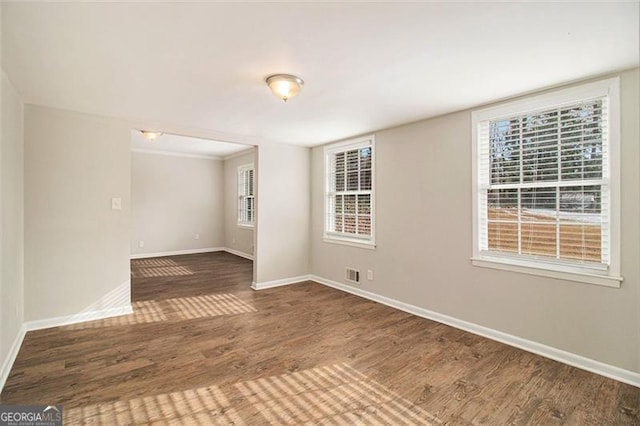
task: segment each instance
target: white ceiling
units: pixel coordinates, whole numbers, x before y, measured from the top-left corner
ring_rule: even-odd
[[[639,65],[639,2],[566,3],[518,2],[486,3],[138,3],[52,3],[2,2],[3,67],[27,102],[123,118],[145,123],[157,123],[168,128],[201,128],[230,135],[228,140],[257,140],[313,145],[450,112],[551,85]],[[268,74],[281,72],[298,74],[306,83],[300,95],[286,104],[273,97],[263,80]]]
[[[167,153],[177,153],[220,158],[246,150],[252,149],[246,145],[208,140],[198,138],[169,134],[164,134],[154,141],[151,141],[142,136],[141,132],[137,130],[132,130],[131,135],[131,146],[133,150],[138,150],[150,152]]]

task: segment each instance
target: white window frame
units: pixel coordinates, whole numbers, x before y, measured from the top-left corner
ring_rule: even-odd
[[[324,148],[324,218],[323,239],[325,242],[345,245],[368,249],[375,249],[376,245],[375,240],[375,191],[376,193],[375,164],[376,153],[375,144],[375,134],[361,137],[327,145]],[[329,193],[330,182],[329,181],[331,172],[330,156],[338,153],[356,149],[364,148],[365,147],[371,147],[371,189],[370,193],[371,199],[371,235],[367,237],[335,232],[330,230]]]
[[[471,262],[475,266],[485,267],[605,286],[619,288],[623,279],[620,275],[620,109],[619,78],[616,77],[525,98],[478,110],[472,112],[472,187],[473,223],[473,246]],[[479,168],[478,163],[482,155],[478,141],[480,124],[484,122],[564,105],[601,97],[608,97],[609,131],[608,137],[609,145],[608,164],[604,165],[608,172],[608,184],[610,200],[610,262],[609,266],[593,267],[580,265],[576,263],[526,258],[515,255],[501,255],[497,253],[480,252],[480,217],[479,204],[483,189],[479,187]]]
[[[237,209],[237,226],[243,228],[253,228],[255,223],[255,216],[256,212],[255,203],[255,183],[256,178],[254,164],[250,162],[249,164],[239,165],[237,171],[237,196],[238,200]],[[251,221],[244,221],[242,218],[243,204],[243,198],[253,198],[253,215]],[[241,193],[241,189],[244,185],[245,174],[249,171],[253,171],[253,194],[249,195]]]

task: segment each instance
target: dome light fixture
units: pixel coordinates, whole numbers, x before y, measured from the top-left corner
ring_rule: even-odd
[[[294,97],[299,93],[304,82],[302,79],[296,76],[288,74],[275,74],[267,77],[265,80],[267,84],[272,91],[274,95],[286,102],[290,99]]]
[[[152,131],[144,130],[140,130],[140,131],[145,138],[151,141],[154,141],[164,134],[161,132]]]

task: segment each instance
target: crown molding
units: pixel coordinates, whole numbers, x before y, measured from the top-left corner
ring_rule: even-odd
[[[221,157],[224,161],[252,153],[254,151],[252,151],[254,147],[253,146],[248,148],[241,151],[226,155],[227,156]]]
[[[170,151],[149,149],[135,148],[131,148],[131,152],[169,156],[182,157],[202,159],[222,161],[225,157],[210,155],[194,154],[178,152]]]

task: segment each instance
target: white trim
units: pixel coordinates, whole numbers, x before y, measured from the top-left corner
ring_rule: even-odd
[[[258,283],[252,281],[251,288],[254,290],[260,290],[289,285],[311,280],[312,275],[302,275],[300,276],[276,280]]]
[[[77,314],[44,319],[25,322],[23,325],[27,331],[31,331],[68,325],[120,316],[125,315],[132,314],[133,310],[131,305],[127,306],[117,307],[100,310],[86,312],[82,312]]]
[[[156,150],[140,148],[131,148],[131,152],[141,153],[146,154],[152,154],[168,156],[183,157],[191,158],[213,160],[218,161],[222,161],[225,159],[222,157],[213,155],[195,154],[178,152],[161,150]]]
[[[171,256],[193,254],[206,253],[210,252],[225,251],[225,247],[217,247],[213,248],[192,249],[172,251],[167,252],[149,253],[131,254],[129,259],[139,259],[159,257]]]
[[[310,275],[309,280],[353,294],[409,313],[417,316],[435,321],[478,335],[554,360],[640,388],[640,373],[624,369],[546,345],[486,327],[425,309],[414,305],[409,304],[364,290],[320,277],[315,275]]]
[[[82,312],[77,314],[24,322],[15,338],[10,350],[2,365],[0,372],[0,393],[3,389],[20,349],[27,332],[43,329],[62,326],[103,319],[124,315],[133,314],[132,305],[124,306],[86,312]]]
[[[240,251],[225,247],[216,247],[214,248],[193,249],[165,252],[152,253],[134,254],[130,254],[130,259],[140,259],[171,256],[182,255],[196,254],[214,252],[224,251],[250,260],[254,260],[254,256]]]
[[[351,148],[361,147],[368,142],[371,142],[372,146],[376,135],[372,133],[367,135],[361,136],[340,141],[324,144],[325,152],[330,152],[335,151],[339,152],[348,150]]]
[[[352,246],[361,248],[372,249],[376,249],[376,160],[375,133],[325,145],[323,149],[323,240],[327,242]],[[371,147],[371,186],[370,195],[371,203],[370,207],[371,211],[371,233],[369,237],[363,236],[355,236],[352,238],[347,234],[332,233],[328,231],[328,202],[327,204],[329,177],[330,174],[328,156],[337,152],[344,152],[351,149],[359,149],[367,146]]]
[[[26,333],[25,325],[23,324],[20,328],[4,361],[0,370],[0,393],[4,388],[4,386],[19,352]]]
[[[551,92],[537,95],[533,94],[523,99],[501,102],[495,105],[480,108],[471,112],[472,135],[472,265],[562,279],[590,284],[619,288],[622,280],[620,266],[620,224],[621,213],[620,204],[620,94],[620,77],[607,79],[556,90]],[[607,167],[608,173],[608,181],[610,201],[610,262],[606,274],[596,274],[590,267],[582,267],[577,263],[569,267],[561,266],[548,262],[540,262],[524,256],[516,262],[498,254],[493,255],[489,258],[481,252],[480,229],[481,220],[478,160],[480,160],[479,127],[482,122],[578,102],[584,100],[598,98],[608,96],[609,136],[609,163]],[[576,185],[582,184],[576,181]]]
[[[257,198],[255,189],[256,175],[255,164],[252,162],[247,164],[237,165],[237,183],[236,187],[237,193],[237,209],[236,224],[238,228],[253,229],[255,226],[256,211],[255,207]],[[242,212],[247,212],[247,217],[249,211],[247,202],[247,208],[243,209],[242,200],[250,197],[253,201],[253,212],[252,221],[242,221],[241,218]],[[251,172],[250,186],[247,183],[246,178],[247,172]],[[246,194],[244,193],[248,185],[252,189],[252,194]]]
[[[254,149],[254,146],[251,146],[241,151],[223,156],[222,158],[224,161],[232,159],[240,156],[245,155],[250,153],[249,151]]]
[[[471,258],[472,265],[482,267],[521,273],[530,275],[534,275],[590,284],[605,286],[615,288],[620,288],[623,278],[618,276],[591,274],[583,272],[565,271],[557,269],[551,269],[543,267],[544,263],[532,263],[531,265],[519,264],[514,260],[510,262],[503,258],[498,257],[492,258],[481,257],[479,258]]]
[[[603,96],[609,96],[613,94],[612,91],[618,92],[620,77],[615,77],[565,88],[559,88],[547,93],[539,94],[531,93],[525,99],[511,100],[507,100],[496,105],[491,106],[481,107],[471,113],[476,116],[477,121],[494,120],[516,115],[528,113],[564,105],[570,105],[582,100],[593,99]]]
[[[255,163],[253,162],[249,163],[243,164],[237,166],[238,173],[245,170],[254,170],[255,172]]]
[[[358,241],[354,239],[349,239],[337,237],[327,237],[323,237],[323,241],[327,243],[342,245],[361,248],[373,250],[376,248],[376,244],[372,242],[365,241]]]
[[[225,247],[223,250],[228,253],[254,261],[254,256],[250,254],[245,253],[240,251]]]
[[[611,275],[616,276],[621,276],[621,194],[621,164],[620,149],[622,141],[620,127],[622,119],[620,107],[620,78],[616,77],[611,79],[602,81],[610,84],[609,97],[609,117],[616,117],[616,120],[609,120],[609,170],[610,220],[610,247]]]
[[[80,312],[70,315],[63,316],[25,322],[23,325],[27,331],[35,330],[95,320],[130,314],[133,312],[131,302],[131,280],[126,280]]]

